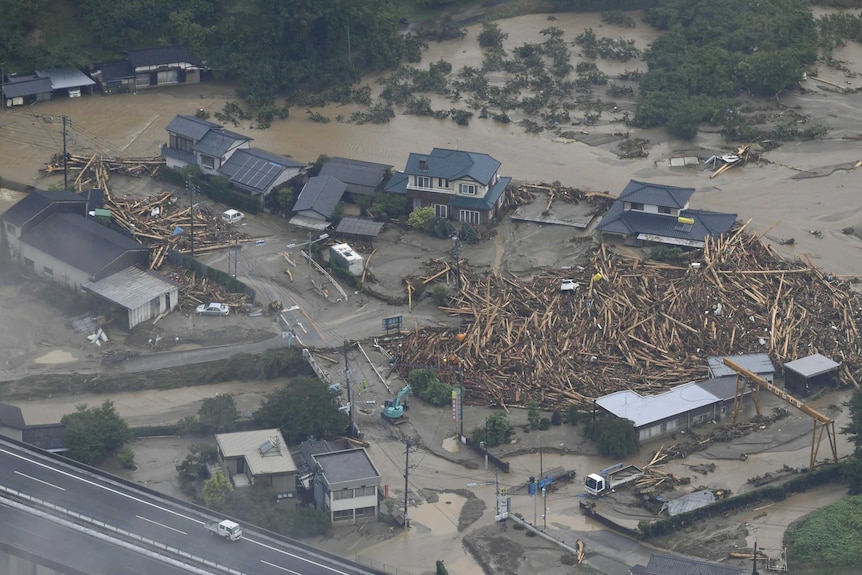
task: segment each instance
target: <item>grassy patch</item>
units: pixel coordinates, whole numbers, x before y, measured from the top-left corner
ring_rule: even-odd
[[[859,559],[862,555],[862,495],[846,498],[812,513],[789,527],[785,534],[785,543],[788,548],[788,562],[801,572],[817,575],[834,575],[859,573]]]

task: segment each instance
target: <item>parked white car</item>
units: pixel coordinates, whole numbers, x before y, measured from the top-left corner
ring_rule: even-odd
[[[195,312],[200,315],[219,316],[228,316],[230,312],[230,307],[224,303],[211,302],[211,303],[198,305]]]
[[[231,209],[224,211],[221,217],[223,220],[229,224],[233,224],[241,221],[245,217],[243,213],[237,210]]]

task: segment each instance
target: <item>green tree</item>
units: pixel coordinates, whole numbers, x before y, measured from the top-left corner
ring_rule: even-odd
[[[339,391],[331,390],[325,382],[315,378],[299,377],[290,380],[285,386],[268,394],[262,406],[254,414],[254,421],[259,428],[279,428],[288,443],[299,443],[311,437],[322,438],[329,437],[343,433],[349,423],[348,416],[338,410],[337,399]]]
[[[60,422],[65,425],[65,444],[68,449],[67,455],[71,458],[87,464],[97,463],[105,457],[116,452],[135,437],[125,422],[116,411],[113,404],[110,400],[106,400],[100,408],[88,408],[86,404],[76,405],[76,412],[64,415]]]
[[[222,433],[227,431],[231,431],[236,428],[240,415],[233,395],[229,394],[223,394],[213,397],[204,399],[198,412],[201,430],[206,433]]]
[[[843,404],[849,410],[849,423],[841,428],[841,432],[846,435],[854,447],[854,453],[844,463],[842,467],[842,475],[849,484],[849,494],[854,495],[862,494],[862,390],[856,390],[848,401]]]
[[[485,442],[487,447],[495,447],[507,441],[509,433],[511,429],[511,425],[503,412],[497,411],[487,418],[484,426],[475,427],[471,435],[475,443]]]
[[[498,48],[502,48],[503,39],[504,40],[508,38],[508,34],[503,32],[497,23],[483,23],[482,29],[478,37],[479,45],[484,48],[489,47]]]
[[[208,474],[207,464],[217,461],[217,447],[206,443],[193,443],[189,448],[189,453],[181,463],[176,466],[181,482],[187,483],[206,478]]]
[[[225,475],[221,471],[217,471],[212,477],[203,483],[203,496],[205,505],[210,508],[215,509],[219,509],[223,506],[226,496],[232,489],[232,485]]]
[[[426,232],[430,231],[435,219],[435,212],[433,207],[421,207],[413,210],[408,217],[408,225],[414,229]]]
[[[416,370],[411,370],[408,375],[408,380],[413,394],[429,404],[436,406],[450,405],[451,401],[452,386],[444,382],[440,381],[435,370],[431,369],[418,369]]]
[[[448,571],[444,564],[444,560],[437,560],[435,566],[436,572],[435,570],[435,575],[449,575]]]
[[[541,416],[536,400],[531,400],[528,405],[528,411],[527,415],[529,424],[532,429],[538,429],[541,418]]]
[[[599,452],[606,457],[621,458],[625,457],[639,449],[637,433],[631,420],[612,417],[589,421],[585,427],[584,434],[597,444]]]
[[[391,219],[405,214],[407,207],[407,197],[402,195],[384,192],[375,192],[370,209],[376,220],[383,220]]]

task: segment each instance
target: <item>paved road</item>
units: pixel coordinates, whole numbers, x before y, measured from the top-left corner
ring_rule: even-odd
[[[204,526],[206,521],[216,518],[148,492],[132,488],[113,480],[107,475],[83,472],[57,459],[26,451],[13,444],[0,440],[0,486],[15,490],[67,510],[72,510],[118,529],[183,551],[250,575],[367,575],[373,571],[301,546],[275,539],[252,529],[245,529],[244,538],[234,543],[210,536]]]
[[[84,575],[147,575],[151,574],[168,575],[188,575],[189,571],[135,552],[33,515],[4,505],[0,505],[0,546],[20,550],[31,557],[38,557],[48,566],[62,567],[66,570],[73,570]]]
[[[226,359],[238,353],[259,354],[267,350],[286,346],[289,342],[280,335],[263,341],[251,343],[222,345],[182,351],[169,351],[138,356],[116,365],[117,370],[127,373],[140,372],[193,364],[203,363]]]

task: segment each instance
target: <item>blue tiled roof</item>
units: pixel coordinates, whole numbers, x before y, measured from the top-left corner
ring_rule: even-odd
[[[510,177],[500,177],[495,185],[481,198],[460,195],[452,197],[449,203],[450,206],[458,208],[478,210],[491,210],[500,198],[511,181]]]
[[[439,148],[434,148],[430,154],[422,154],[410,153],[404,173],[415,175],[424,175],[452,180],[470,178],[484,185],[488,184],[501,165],[498,161],[486,154]],[[423,159],[426,163],[426,170],[420,169],[420,163]]]
[[[236,133],[221,129],[212,129],[194,144],[195,151],[206,155],[217,157],[221,157],[226,154],[229,150],[237,145],[237,142],[246,142],[252,139]]]
[[[680,209],[684,208],[695,190],[692,188],[685,188],[673,186],[647,183],[631,180],[617,199],[625,201]]]
[[[731,214],[698,210],[687,210],[680,212],[680,217],[692,218],[695,222],[688,231],[678,228],[678,218],[673,216],[630,210],[624,210],[623,200],[617,200],[603,218],[597,229],[603,232],[622,235],[645,234],[691,241],[703,242],[706,237],[720,235],[727,232],[733,225],[737,218],[737,214]]]
[[[366,195],[373,194],[383,181],[390,166],[388,165],[336,157],[327,161],[323,166],[320,172],[319,176],[333,176],[346,184],[348,192]]]
[[[397,172],[393,174],[385,188],[384,191],[391,193],[406,194],[406,189],[409,179],[409,175],[403,172]]]

